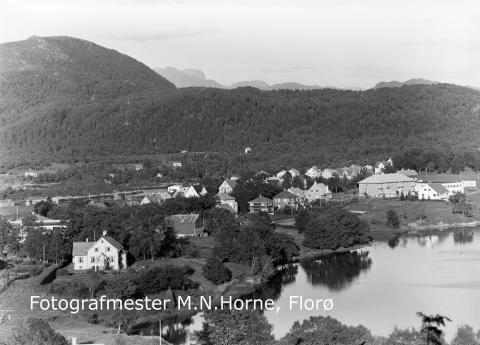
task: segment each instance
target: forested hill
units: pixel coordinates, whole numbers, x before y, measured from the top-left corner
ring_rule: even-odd
[[[368,162],[386,157],[410,148],[450,152],[459,148],[474,149],[480,145],[480,91],[448,84],[403,86],[398,88],[383,88],[364,91],[346,91],[329,89],[296,91],[289,90],[263,91],[253,88],[242,88],[231,90],[200,88],[175,89],[172,85],[142,64],[125,56],[84,41],[64,38],[33,38],[26,41],[0,45],[1,67],[0,96],[0,159],[4,166],[26,162],[33,163],[44,160],[79,160],[109,156],[150,154],[187,151],[215,151],[232,157],[244,165],[266,166],[291,165],[302,167],[312,165],[340,165],[351,161]],[[38,55],[19,58],[27,49],[33,49]],[[247,145],[253,152],[246,156],[240,154]],[[48,48],[23,48],[35,44]],[[85,52],[91,45],[92,53]]]
[[[74,106],[88,102],[93,103],[99,100],[109,100],[135,92],[141,92],[152,89],[161,90],[175,90],[175,86],[146,66],[130,57],[87,41],[69,37],[38,37],[34,36],[22,41],[0,44],[0,118],[2,126],[27,118],[37,112],[46,113],[62,105]]]

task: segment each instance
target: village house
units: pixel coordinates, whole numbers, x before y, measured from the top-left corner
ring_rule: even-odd
[[[34,171],[30,169],[30,170],[24,172],[24,175],[27,179],[28,177],[33,178],[37,178],[39,176],[39,172],[38,171]]]
[[[293,168],[288,171],[292,177],[292,178],[296,177],[300,177],[301,173],[300,175],[300,171],[294,168]]]
[[[167,221],[172,227],[175,231],[176,235],[180,238],[185,237],[199,237],[204,235],[203,226],[203,220],[199,214],[180,214],[167,217]]]
[[[332,194],[328,187],[325,184],[316,182],[310,187],[310,189],[306,191],[306,199],[310,202],[317,200],[327,200],[331,198],[331,194]]]
[[[236,181],[240,180],[241,177],[238,175],[233,175],[229,178],[231,179],[229,180]]]
[[[413,190],[416,196],[417,195],[419,200],[444,200],[448,201],[449,196],[449,192],[442,184],[438,183],[416,183]]]
[[[389,160],[383,161],[377,161],[374,167],[374,173],[377,174],[382,174],[387,166],[393,166],[393,162],[391,158],[387,159]]]
[[[305,175],[311,177],[309,178],[315,179],[321,176],[321,169],[320,169],[316,166],[312,166],[312,167],[308,169],[305,173]]]
[[[322,169],[321,176],[322,178],[327,179],[333,178],[337,173],[336,171],[332,169],[327,168],[323,170]]]
[[[337,175],[341,178],[345,178],[349,180],[350,180],[358,176],[363,172],[363,168],[362,167],[358,165],[353,164],[348,167],[340,168],[339,167],[336,171]]]
[[[0,208],[3,207],[11,207],[15,206],[14,201],[11,199],[2,199],[4,200],[0,200]]]
[[[87,270],[91,269],[100,270],[109,270],[107,269],[118,270],[123,269],[128,267],[127,258],[127,252],[119,242],[110,236],[109,237],[105,230],[102,237],[95,242],[89,242],[88,239],[84,242],[73,242],[72,256],[73,258],[74,270]]]
[[[296,209],[298,205],[297,202],[297,196],[294,194],[288,191],[284,190],[278,194],[273,197],[274,205],[275,208],[282,209],[286,207],[294,208]]]
[[[143,205],[153,203],[160,204],[166,201],[167,200],[172,199],[172,197],[168,192],[162,191],[160,192],[152,193],[145,195],[145,197],[141,200],[140,204]]]
[[[275,214],[274,213],[274,201],[261,195],[259,197],[253,200],[249,201],[249,205],[250,213],[265,212],[271,215]]]
[[[399,173],[393,173],[389,174],[379,174],[373,175],[359,182],[359,195],[363,196],[393,198],[398,197],[402,194],[407,195],[412,192],[415,185],[415,180]]]
[[[48,218],[32,212],[30,215],[26,215],[14,220],[10,220],[11,225],[21,228],[21,237],[25,237],[25,234],[22,235],[23,231],[23,227],[26,225],[25,222],[27,219],[27,217],[31,218],[32,223],[33,221],[33,226],[37,228],[41,228],[50,231],[52,231],[58,228],[61,229],[66,227],[64,221],[55,219]]]
[[[231,194],[236,186],[237,184],[237,180],[234,180],[230,179],[222,182],[222,183],[219,187],[219,193],[227,194]]]
[[[167,188],[168,193],[173,194],[178,191],[181,191],[182,187],[182,185],[180,184],[177,184],[169,186]]]
[[[283,182],[283,180],[275,176],[271,177],[268,177],[266,180],[266,182],[272,185],[277,186],[281,185]]]
[[[47,202],[46,201],[49,199],[46,197],[27,197],[25,204],[25,206],[31,206],[43,201]]]
[[[180,162],[173,162],[171,163],[173,168],[180,168],[182,167],[182,163]]]
[[[216,197],[218,201],[219,205],[228,205],[234,213],[238,213],[238,204],[233,196],[230,195],[225,193],[218,193],[216,196]]]
[[[296,187],[291,187],[287,190],[291,193],[297,196],[297,203],[300,204],[304,204],[306,200],[306,191],[300,188]]]
[[[283,178],[287,173],[287,171],[286,170],[282,170],[276,174],[276,177],[280,179],[284,179]]]

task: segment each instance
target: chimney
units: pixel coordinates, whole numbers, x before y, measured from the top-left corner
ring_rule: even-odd
[[[71,339],[72,341],[72,345],[77,345],[77,341],[76,337],[72,337]]]
[[[87,243],[89,241],[87,236],[86,241]]]
[[[107,235],[107,231],[105,229],[103,232],[103,236],[106,236]]]

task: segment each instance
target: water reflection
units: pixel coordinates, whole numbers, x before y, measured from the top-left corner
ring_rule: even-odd
[[[259,289],[250,295],[244,296],[246,298],[255,298],[270,299],[277,300],[281,295],[284,288],[296,282],[296,276],[298,272],[298,265],[288,265],[280,271],[265,284]]]
[[[474,238],[474,232],[470,230],[464,230],[456,232],[455,232],[453,236],[454,241],[456,244],[471,243],[473,242]]]
[[[194,324],[193,323],[193,318],[188,318],[180,319],[176,317],[162,320],[162,338],[173,344],[185,344],[188,339],[190,325]],[[159,323],[149,321],[147,322],[139,323],[132,328],[130,334],[138,334],[144,336],[159,336]]]
[[[307,274],[308,282],[314,285],[321,285],[325,286],[332,291],[340,291],[346,288],[359,276],[361,272],[370,269],[372,262],[368,251],[363,251],[359,252],[355,251],[353,252],[334,254],[324,257],[320,260],[308,262],[302,262],[301,265]]]

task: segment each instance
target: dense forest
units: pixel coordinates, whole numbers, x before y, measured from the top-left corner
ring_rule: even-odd
[[[363,164],[414,150],[441,153],[450,160],[459,152],[476,152],[480,142],[480,91],[448,84],[428,85],[408,85],[400,87],[352,91],[328,89],[262,91],[251,87],[228,90],[209,88],[178,89],[146,66],[124,55],[82,40],[63,37],[40,38],[34,37],[27,40],[0,45],[0,160],[4,169],[20,165],[42,165],[52,161],[80,162],[118,156],[134,158],[138,155],[156,155],[164,153],[177,153],[183,150],[208,152],[236,167],[247,168],[276,168],[280,166],[308,167],[314,164],[321,166],[338,166],[352,162]],[[245,147],[251,147],[251,153],[244,154]]]

